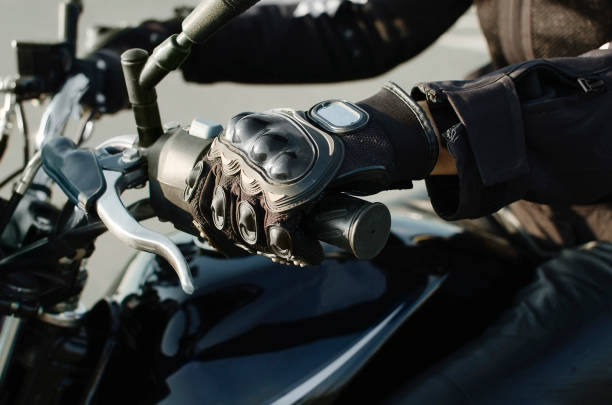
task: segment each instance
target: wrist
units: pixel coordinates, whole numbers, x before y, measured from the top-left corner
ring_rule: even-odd
[[[427,116],[430,122],[431,123],[437,139],[439,150],[438,157],[434,166],[429,175],[456,175],[457,171],[455,159],[443,144],[438,125],[426,101],[422,100],[417,102]]]
[[[439,151],[439,141],[435,127],[426,111],[414,100],[407,95],[403,90],[393,83],[388,83],[376,94],[358,104],[371,114],[373,120],[381,127],[392,146],[394,154],[394,166],[391,170],[391,187],[415,180],[424,178],[429,175],[434,168],[438,159]]]

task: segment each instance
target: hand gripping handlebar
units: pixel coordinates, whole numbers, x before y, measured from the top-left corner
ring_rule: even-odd
[[[192,219],[188,200],[192,193],[194,184],[187,184],[192,177],[192,170],[198,166],[203,153],[210,145],[214,136],[222,130],[221,126],[210,123],[200,118],[195,118],[188,130],[178,127],[168,131],[153,145],[146,150],[152,203],[158,217],[172,222],[180,229],[190,232]],[[385,245],[389,235],[391,222],[390,214],[386,206],[380,203],[372,203],[344,194],[337,192],[325,195],[311,211],[305,222],[307,229],[320,240],[339,247],[354,254],[357,258],[367,260],[376,256]]]
[[[122,56],[122,64],[129,98],[132,105],[138,133],[138,141],[134,149],[137,155],[144,155],[147,165],[147,176],[150,183],[151,201],[159,217],[171,221],[180,229],[190,229],[191,218],[184,197],[189,186],[185,182],[204,150],[210,143],[210,139],[199,138],[179,129],[173,132],[162,129],[155,87],[169,72],[179,67],[188,56],[192,45],[205,40],[224,24],[254,4],[258,0],[204,0],[183,22],[181,33],[170,37],[156,48],[150,58],[146,51],[139,49],[128,50]],[[66,176],[56,169],[54,180],[65,183],[64,191],[86,210],[89,204],[95,204],[98,214],[112,233],[133,247],[162,255],[168,260],[179,276],[183,289],[188,293],[193,292],[193,283],[185,261],[177,247],[168,239],[142,227],[130,217],[119,198],[120,192],[138,182],[136,164],[123,160],[116,162],[114,157],[105,158],[105,162],[97,167],[91,161],[91,157],[81,156],[92,168],[101,172],[104,185],[103,189],[88,190],[88,194],[78,194],[79,187],[69,187],[71,181],[78,182],[78,176]],[[321,240],[351,251],[358,258],[369,259],[377,255],[386,243],[390,229],[390,215],[385,205],[363,201],[346,195],[338,194],[324,197],[312,212],[307,227]],[[52,173],[54,169],[47,158],[46,170]]]

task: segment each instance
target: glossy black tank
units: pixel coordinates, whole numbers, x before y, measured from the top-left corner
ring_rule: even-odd
[[[102,378],[92,394],[101,403],[223,404],[298,403],[334,398],[401,325],[405,323],[446,281],[445,269],[438,269],[431,246],[424,250],[416,244],[416,240],[445,241],[460,234],[460,228],[413,213],[393,216],[392,238],[383,253],[373,261],[357,261],[330,246],[326,246],[327,259],[319,266],[302,269],[275,264],[267,259],[256,256],[227,260],[198,247],[184,234],[176,238],[188,260],[198,288],[191,297],[182,292],[172,271],[163,260],[149,254],[138,254],[128,268],[113,298],[117,308],[119,327],[114,335],[108,360],[98,368]]]

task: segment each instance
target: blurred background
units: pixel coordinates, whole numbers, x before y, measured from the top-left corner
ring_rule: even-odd
[[[158,86],[158,98],[163,122],[177,121],[185,125],[197,116],[223,124],[233,115],[242,111],[257,111],[284,106],[305,109],[324,99],[335,98],[357,101],[374,94],[385,81],[391,80],[408,90],[417,82],[436,80],[459,79],[489,61],[485,43],[473,7],[444,35],[432,46],[418,56],[383,75],[371,79],[334,84],[312,85],[243,85],[224,83],[203,86],[184,82],[180,73],[174,73]],[[57,9],[59,0],[0,0],[0,76],[16,73],[14,52],[9,43],[14,39],[45,42],[53,42],[58,38]],[[197,0],[185,0],[181,2],[174,0],[84,0],[84,8],[79,27],[79,50],[83,55],[87,29],[95,25],[136,25],[146,19],[166,19],[171,17],[173,7],[198,4]],[[132,250],[106,233],[98,240],[95,253],[88,261],[89,279],[84,296],[85,305],[91,305],[104,293],[133,254]],[[110,116],[103,117],[97,124],[95,132],[88,145],[95,145],[113,136],[136,133],[131,112],[126,111]],[[12,137],[5,159],[0,163],[0,178],[21,166],[22,139]],[[37,129],[42,111],[41,106],[28,105],[26,111],[32,137]],[[171,232],[173,227],[149,219],[144,225],[166,232]],[[146,189],[125,195],[124,201],[129,202],[146,196]],[[59,202],[64,200],[58,188],[54,193],[54,199]],[[8,185],[0,194],[6,198],[11,191]],[[78,126],[74,123],[69,126],[67,135]],[[390,196],[378,195],[379,200]]]

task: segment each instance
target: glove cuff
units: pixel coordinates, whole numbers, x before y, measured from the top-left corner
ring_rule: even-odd
[[[437,162],[439,150],[438,140],[431,122],[421,107],[398,86],[394,83],[388,81],[377,94],[357,104],[363,108],[369,113],[373,121],[380,125],[391,143],[394,151],[394,168],[390,174],[392,185],[409,184],[409,181],[427,177]]]

